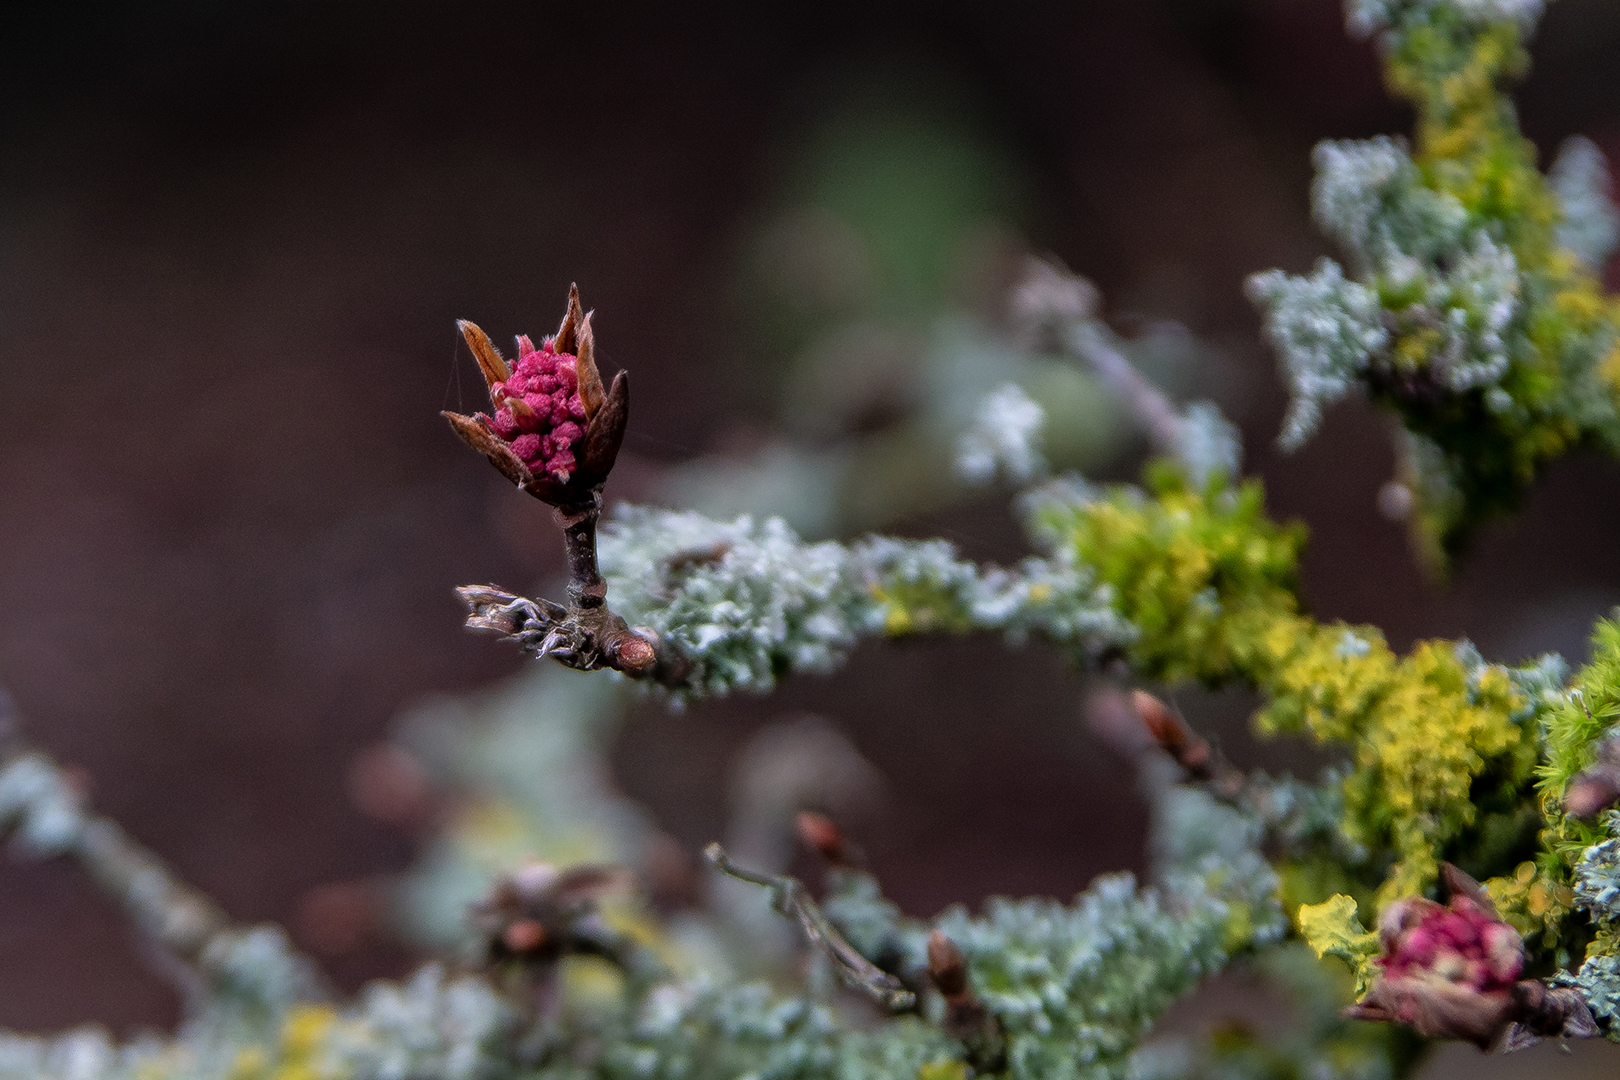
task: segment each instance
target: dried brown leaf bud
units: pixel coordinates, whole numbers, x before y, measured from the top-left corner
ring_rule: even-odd
[[[967,964],[965,957],[959,948],[942,930],[936,928],[930,933],[927,943],[927,951],[929,974],[935,986],[948,1001],[962,998],[969,993]]]
[[[503,383],[511,377],[510,368],[483,330],[475,324],[466,320],[458,320],[457,325],[479,365],[483,377],[492,390],[499,383]]]

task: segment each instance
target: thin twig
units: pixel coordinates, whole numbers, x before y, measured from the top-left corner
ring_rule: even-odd
[[[1114,344],[1105,328],[1093,318],[1072,323],[1063,337],[1064,344],[1070,352],[1087,362],[1101,379],[1120,396],[1145,429],[1156,448],[1164,454],[1178,454],[1182,447],[1185,422],[1169,398],[1142,375]]]
[[[735,864],[717,842],[705,848],[705,858],[727,876],[768,889],[773,909],[797,922],[807,940],[831,959],[846,985],[863,992],[892,1011],[901,1012],[915,1007],[917,997],[894,976],[878,968],[858,952],[831,924],[800,882],[792,877],[754,872]]]

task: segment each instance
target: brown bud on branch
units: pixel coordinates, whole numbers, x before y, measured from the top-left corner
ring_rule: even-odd
[[[829,865],[837,867],[857,867],[865,863],[862,853],[847,837],[839,826],[828,816],[817,811],[802,810],[795,817],[795,829],[800,840],[806,847],[818,852]]]
[[[968,984],[967,962],[961,951],[942,930],[935,928],[931,932],[927,942],[928,967],[931,980],[948,1003],[961,1002],[972,997]]]
[[[1193,779],[1207,780],[1212,778],[1211,767],[1212,751],[1208,742],[1192,732],[1178,716],[1156,696],[1137,688],[1131,695],[1131,700],[1143,723],[1158,746],[1171,756]]]
[[[1005,1065],[1005,1038],[995,1018],[972,991],[967,961],[960,948],[938,927],[931,931],[927,943],[927,956],[930,979],[945,1001],[946,1011],[943,1026],[947,1033],[962,1041],[968,1052],[969,1061],[977,1073],[998,1073]]]
[[[604,956],[629,970],[644,959],[630,956],[631,946],[596,915],[597,902],[607,895],[628,889],[631,878],[623,867],[589,864],[560,869],[535,861],[498,880],[487,897],[472,907],[472,922],[485,938],[491,962],[545,963],[575,953]]]
[[[1571,780],[1564,795],[1563,806],[1566,813],[1579,819],[1590,819],[1603,810],[1620,803],[1620,732],[1611,732],[1598,743],[1596,760]]]
[[[469,608],[468,627],[515,639],[525,651],[582,670],[609,669],[679,687],[689,668],[683,658],[649,631],[634,630],[605,606],[607,586],[600,573],[595,542],[603,488],[620,449],[628,418],[628,380],[621,371],[605,391],[596,363],[591,314],[583,311],[574,285],[558,332],[536,349],[527,337],[518,337],[518,362],[509,365],[480,327],[464,320],[457,323],[489,387],[493,414],[444,414],[455,433],[524,491],[552,505],[563,534],[569,579],[569,606],[519,597],[493,586],[465,586],[458,591]]]

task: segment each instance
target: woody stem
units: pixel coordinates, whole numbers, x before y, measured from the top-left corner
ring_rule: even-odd
[[[592,491],[590,503],[571,506],[558,506],[555,511],[556,520],[563,531],[569,578],[568,592],[574,608],[581,610],[602,607],[608,589],[599,571],[596,546],[596,532],[601,506],[600,491]]]

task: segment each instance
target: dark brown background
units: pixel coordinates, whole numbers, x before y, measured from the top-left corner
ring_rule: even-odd
[[[1027,238],[1098,281],[1115,312],[1178,319],[1226,351],[1236,376],[1226,393],[1276,512],[1311,524],[1306,590],[1318,615],[1379,623],[1399,648],[1424,635],[1469,636],[1496,659],[1556,648],[1578,659],[1589,622],[1620,599],[1620,465],[1578,456],[1553,468],[1520,518],[1488,531],[1449,589],[1426,585],[1373,496],[1392,468],[1386,422],[1359,404],[1337,408],[1311,447],[1287,460],[1270,448],[1284,402],[1240,282],[1258,268],[1304,269],[1327,248],[1308,223],[1309,148],[1318,139],[1404,130],[1410,118],[1383,96],[1370,45],[1347,39],[1334,0],[1251,0],[631,6],[420,2],[79,4],[31,0],[0,13],[0,672],[40,743],[93,776],[95,800],[243,919],[288,920],[311,885],[403,868],[412,845],[349,806],[346,764],[419,694],[477,687],[519,666],[511,651],[462,633],[454,583],[535,581],[560,562],[547,519],[452,439],[435,413],[454,398],[455,316],[475,317],[499,337],[553,326],[569,281],[582,283],[610,367],[633,369],[638,394],[621,495],[665,464],[717,447],[736,428],[769,423],[770,381],[733,288],[739,241],[783,168],[782,148],[823,82],[845,67],[941,73],[990,122],[1029,182]],[[616,755],[621,779],[690,847],[720,833],[726,758],[764,717],[808,707],[837,718],[894,782],[900,822],[875,839],[873,856],[896,897],[918,913],[997,892],[1071,894],[1099,870],[1141,865],[1142,813],[1127,769],[1084,730],[1077,684],[1039,648],[988,668],[971,642],[864,651],[838,676],[792,683],[778,698],[636,714]],[[5,863],[0,872],[0,1025],[40,1030],[98,1018],[121,1030],[174,1018],[171,993],[140,966],[122,923],[72,868]],[[1620,154],[1620,7],[1604,0],[1559,0],[1542,26],[1521,116],[1544,153],[1575,131]],[[1017,532],[989,503],[904,529],[948,528],[976,558],[1015,555]],[[404,952],[380,943],[332,960],[344,982],[405,969]],[[1189,711],[1231,716],[1243,703],[1186,698]]]

